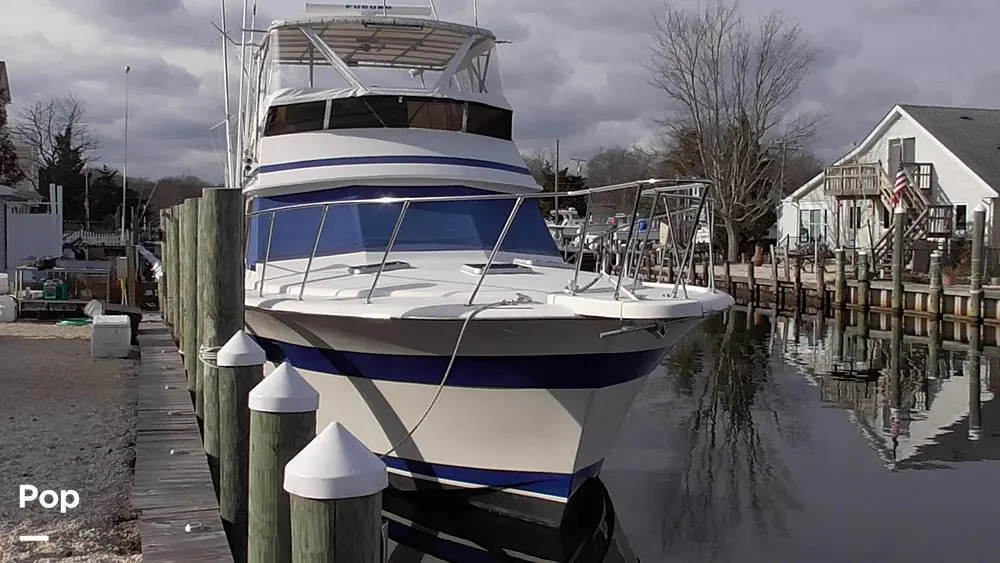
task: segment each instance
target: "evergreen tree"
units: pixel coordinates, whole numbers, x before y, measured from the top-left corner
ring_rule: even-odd
[[[8,116],[6,108],[4,104],[0,103],[0,185],[4,185],[12,187],[26,178],[19,165],[16,150],[12,141],[8,124]]]
[[[67,125],[63,132],[55,136],[55,147],[52,162],[40,170],[41,187],[46,191],[49,184],[61,185],[63,190],[64,219],[72,221],[83,220],[85,213],[84,202],[85,180],[83,174],[85,163],[81,148],[75,145],[72,125]]]

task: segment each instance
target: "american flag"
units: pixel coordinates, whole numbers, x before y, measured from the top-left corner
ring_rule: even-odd
[[[896,175],[893,193],[893,207],[900,207],[902,204],[902,198],[903,194],[909,187],[909,180],[905,171],[904,164],[900,162]]]

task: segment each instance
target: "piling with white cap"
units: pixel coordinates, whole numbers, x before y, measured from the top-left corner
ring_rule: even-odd
[[[386,467],[383,461],[373,454],[342,423],[334,421],[285,466],[284,488],[291,496],[292,561],[306,563],[375,563],[383,560],[383,544],[381,526],[382,493],[388,486]]]
[[[229,524],[231,546],[235,561],[246,561],[248,525],[250,437],[250,391],[263,380],[263,368],[266,358],[264,350],[244,330],[238,330],[216,354],[219,418],[218,437],[220,457],[219,486],[219,503],[222,520]]]
[[[982,285],[985,248],[985,227],[986,207],[981,202],[973,211],[972,242],[971,255],[970,284],[969,288],[970,296],[968,311],[968,315],[975,324],[980,324],[983,319]]]
[[[319,394],[291,364],[283,362],[249,393],[250,425],[249,496],[249,541],[248,562],[253,563],[274,563],[290,561],[292,552],[290,502],[288,493],[283,488],[285,466],[316,436],[316,414],[319,404]]]

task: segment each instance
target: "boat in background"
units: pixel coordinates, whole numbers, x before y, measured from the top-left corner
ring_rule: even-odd
[[[259,41],[248,76],[238,144],[240,183],[247,198],[249,226],[245,299],[246,327],[267,352],[270,366],[288,360],[320,391],[319,427],[338,420],[386,462],[393,487],[475,490],[471,503],[549,524],[562,521],[567,503],[588,479],[597,476],[629,408],[648,375],[679,340],[710,315],[730,308],[733,298],[713,287],[689,287],[691,251],[680,244],[671,247],[681,277],[676,285],[643,281],[627,269],[616,276],[586,272],[565,262],[547,229],[537,202],[545,198],[513,141],[513,111],[501,90],[494,34],[486,29],[438,20],[433,5],[389,5],[365,8],[309,4],[306,18],[273,22]],[[650,180],[559,193],[591,199],[596,194],[626,190],[635,197],[630,222],[676,217],[676,205],[710,219],[710,188],[705,181]],[[630,228],[624,245],[628,254],[644,241]],[[642,200],[648,201],[649,217],[637,219]],[[579,236],[586,241],[588,216]]]

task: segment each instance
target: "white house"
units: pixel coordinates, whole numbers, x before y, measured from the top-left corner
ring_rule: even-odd
[[[908,237],[912,240],[943,241],[955,236],[962,236],[971,225],[972,211],[980,204],[987,206],[987,230],[990,247],[1000,247],[1000,229],[992,229],[1000,210],[1000,110],[933,106],[896,105],[856,147],[783,200],[779,210],[778,237],[792,248],[812,247],[817,241],[831,248],[866,250],[880,256],[888,246],[891,223],[892,189],[900,161],[907,172],[911,187],[903,201],[910,219],[918,225]]]

